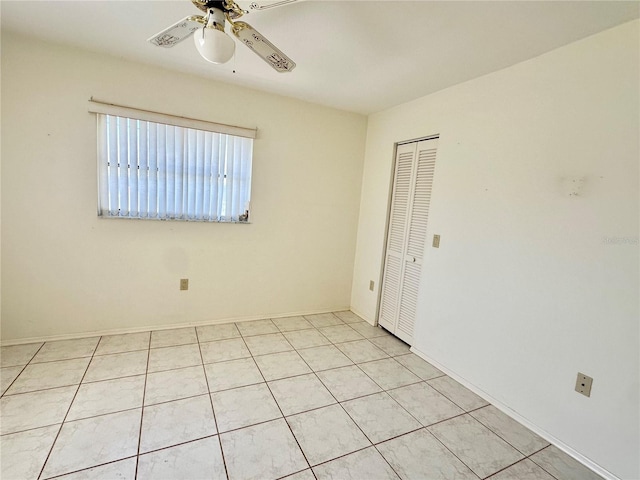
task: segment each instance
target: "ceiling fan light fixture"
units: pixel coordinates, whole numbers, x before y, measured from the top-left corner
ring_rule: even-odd
[[[150,43],[158,47],[171,48],[192,35],[197,50],[204,59],[211,63],[222,64],[232,59],[235,52],[235,41],[231,36],[225,34],[225,24],[227,20],[230,24],[233,35],[242,43],[278,72],[290,72],[297,66],[289,57],[246,22],[238,21],[238,19],[249,12],[240,8],[233,0],[190,0],[197,8],[207,13],[206,16],[194,15],[182,19],[148,39]],[[298,0],[282,0],[265,8],[291,3]]]
[[[224,32],[225,21],[223,12],[217,9],[210,9],[207,24],[205,26],[194,32],[194,42],[197,50],[204,59],[215,64],[222,64],[227,62],[233,57],[235,50],[235,41]]]
[[[235,50],[235,44],[234,40],[223,32],[214,28],[204,27],[194,33],[194,40],[196,48],[202,57],[209,62],[216,64],[222,64],[227,62],[233,57]]]

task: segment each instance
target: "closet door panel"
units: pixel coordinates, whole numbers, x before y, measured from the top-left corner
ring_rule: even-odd
[[[412,179],[412,195],[410,199],[406,243],[406,252],[401,276],[397,327],[394,333],[401,339],[408,343],[412,342],[416,318],[416,311],[423,256],[428,222],[428,217],[433,181],[437,143],[437,139],[418,142],[414,173]]]
[[[402,289],[400,293],[400,301],[397,328],[394,333],[401,339],[407,343],[411,343],[415,324],[415,315],[416,311],[421,271],[421,265],[414,263],[406,263],[403,273],[402,282]]]
[[[404,257],[406,240],[409,203],[411,198],[412,188],[412,176],[416,151],[416,145],[398,145],[396,156],[392,197],[383,278],[379,318],[379,324],[391,331],[395,331],[398,313],[398,299],[401,288],[401,270]]]
[[[407,224],[407,217],[411,191],[413,167],[416,150],[415,145],[400,145],[397,150],[391,210],[390,212],[389,229],[387,251],[401,255],[404,253]]]
[[[390,331],[394,332],[398,308],[398,298],[400,290],[401,270],[401,258],[391,255],[387,255],[383,282],[379,318],[380,325]]]
[[[389,224],[378,321],[384,327],[407,343],[412,344],[421,272],[429,217],[429,212],[434,176],[438,138],[400,145],[397,149],[391,205],[389,216]]]
[[[437,144],[438,140],[434,139],[421,142],[418,145],[417,158],[417,166],[414,187],[414,195],[411,204],[411,212],[409,224],[407,243],[407,255],[417,259],[421,264],[426,237],[429,210],[431,198],[435,166]]]

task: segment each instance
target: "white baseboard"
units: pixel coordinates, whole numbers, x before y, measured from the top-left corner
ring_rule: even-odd
[[[349,310],[349,307],[342,307],[338,308],[286,313],[263,315],[257,315],[240,317],[226,318],[196,322],[184,322],[166,325],[150,325],[138,327],[128,327],[122,328],[91,331],[77,333],[32,337],[6,341],[2,340],[0,346],[7,346],[41,342],[65,340],[108,335],[112,335],[162,330],[166,330],[178,328],[212,325],[234,322],[241,322],[265,319],[284,318],[294,316],[319,314],[340,311]]]
[[[474,385],[459,375],[426,354],[412,347],[411,351],[443,372],[488,402],[513,419],[552,444],[597,474],[608,480],[621,480],[621,479],[577,451],[546,431],[519,414],[506,405]]]
[[[373,326],[376,326],[375,321],[373,320],[368,319],[367,316],[356,310],[352,307],[348,309],[361,318],[365,321]]]

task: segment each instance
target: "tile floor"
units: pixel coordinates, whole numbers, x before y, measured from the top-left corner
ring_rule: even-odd
[[[0,418],[1,476],[4,480],[67,479],[292,479],[454,479],[585,480],[599,477],[409,351],[409,347],[380,328],[374,328],[349,311],[315,315],[4,347],[1,351],[1,381]]]

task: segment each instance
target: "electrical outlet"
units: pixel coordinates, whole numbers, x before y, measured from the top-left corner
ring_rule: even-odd
[[[374,291],[375,282],[372,280],[370,280],[369,285],[369,289],[370,291]]]
[[[577,378],[575,388],[576,391],[586,396],[586,397],[590,397],[591,390],[592,386],[593,378],[590,377],[579,372],[577,375]]]
[[[180,279],[180,290],[188,290],[189,288],[189,279],[185,278],[184,279]]]
[[[435,248],[439,248],[440,242],[440,235],[436,234],[434,234],[433,237],[433,241],[432,246]]]

